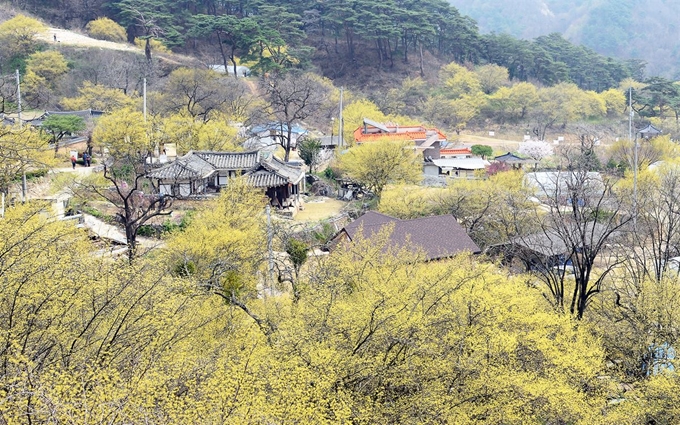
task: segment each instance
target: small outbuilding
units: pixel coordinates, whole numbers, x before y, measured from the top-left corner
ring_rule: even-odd
[[[649,124],[649,125],[639,130],[638,129],[638,133],[642,139],[651,139],[658,136],[663,133],[662,132],[662,131],[658,129],[651,124]]]

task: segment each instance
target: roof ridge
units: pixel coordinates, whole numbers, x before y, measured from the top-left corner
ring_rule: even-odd
[[[197,154],[212,154],[233,155],[258,154],[259,150],[240,151],[236,152],[214,151],[208,150],[204,151],[204,150],[197,151],[191,150],[190,153]]]
[[[427,216],[412,218],[413,219],[408,219],[400,220],[404,222],[420,221],[428,219],[440,218],[445,217],[450,217],[457,221],[457,220],[453,214],[441,214],[437,215]]]

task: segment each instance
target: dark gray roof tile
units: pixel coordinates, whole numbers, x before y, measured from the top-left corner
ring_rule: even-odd
[[[468,235],[465,230],[452,215],[433,216],[409,220],[401,220],[372,211],[367,213],[344,228],[350,239],[354,239],[362,228],[362,236],[369,237],[376,234],[386,225],[393,223],[394,227],[390,236],[390,243],[393,248],[411,248],[424,251],[426,261],[447,258],[461,252],[479,253],[480,249]]]

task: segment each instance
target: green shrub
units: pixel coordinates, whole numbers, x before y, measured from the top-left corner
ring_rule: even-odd
[[[304,242],[294,238],[292,238],[287,241],[285,248],[286,251],[289,255],[294,267],[296,271],[300,269],[302,265],[306,262],[308,255],[309,246]]]
[[[331,168],[329,167],[325,169],[323,173],[324,177],[330,180],[334,180],[336,177],[334,170]]]
[[[328,222],[323,222],[320,228],[313,231],[312,235],[313,239],[323,245],[327,244],[336,233],[334,227]]]
[[[105,214],[98,210],[90,206],[86,205],[83,205],[79,208],[82,212],[92,216],[109,224],[115,224],[116,218],[113,216]]]
[[[169,219],[165,220],[161,227],[161,234],[176,232],[174,231],[184,231],[190,223],[192,218],[195,211],[191,210],[186,212],[182,218],[179,224],[176,223]]]
[[[45,177],[48,174],[49,170],[47,169],[40,169],[36,170],[26,171],[26,179],[29,181],[39,178]],[[21,182],[23,178],[23,174],[19,174],[15,176],[13,180],[16,182]]]
[[[96,218],[103,219],[105,215],[98,210],[92,207],[86,205],[82,205],[81,209],[84,213],[88,214]]]
[[[174,275],[181,277],[186,278],[192,275],[196,272],[196,264],[191,261],[186,262],[177,263],[173,269]]]
[[[149,225],[143,225],[139,227],[137,231],[137,235],[144,237],[152,237],[156,235],[156,232],[153,226]]]
[[[97,39],[118,42],[123,42],[127,41],[127,35],[125,29],[120,25],[114,21],[105,17],[103,17],[89,22],[86,27],[89,36]]]
[[[172,221],[168,219],[163,222],[162,227],[162,233],[171,233],[175,231],[180,229],[180,226]]]

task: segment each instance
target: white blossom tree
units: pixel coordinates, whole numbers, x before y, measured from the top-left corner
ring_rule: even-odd
[[[553,155],[553,147],[549,144],[543,141],[527,141],[520,144],[518,151],[521,155],[527,156],[537,161],[539,161],[548,156]]]

